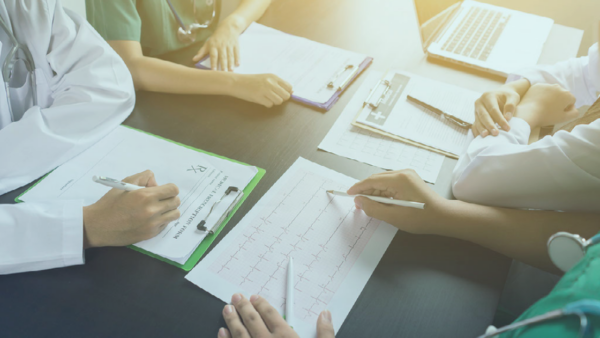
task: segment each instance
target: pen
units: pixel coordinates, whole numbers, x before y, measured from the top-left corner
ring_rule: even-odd
[[[377,196],[373,196],[360,194],[354,195],[350,195],[344,192],[332,190],[327,190],[327,194],[328,193],[339,196],[344,196],[353,197],[360,196],[368,198],[374,201],[382,203],[415,208],[420,209],[424,209],[424,203],[408,201],[401,200],[397,200],[389,198]]]
[[[444,119],[446,119],[462,128],[467,129],[467,130],[471,128],[472,124],[463,121],[456,117],[446,113],[415,98],[409,95],[407,95],[407,100],[415,103],[416,104],[428,109],[442,117]]]
[[[293,328],[293,308],[294,302],[293,283],[294,285],[293,278],[294,274],[293,269],[293,260],[290,255],[289,259],[287,271],[287,281],[286,300],[285,317],[287,322],[289,326]]]
[[[94,182],[99,183],[103,185],[121,190],[130,191],[136,190],[144,188],[144,187],[139,186],[127,183],[114,179],[103,176],[93,176],[92,179]]]

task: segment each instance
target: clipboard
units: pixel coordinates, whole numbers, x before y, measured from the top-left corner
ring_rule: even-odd
[[[388,137],[402,142],[408,144],[428,150],[454,159],[458,159],[459,155],[420,143],[385,131],[357,122],[358,118],[367,105],[373,109],[376,109],[390,91],[392,85],[387,81],[383,79],[390,73],[386,72],[382,78],[371,90],[368,97],[365,100],[362,107],[358,111],[351,124],[356,127]]]
[[[214,228],[214,233],[206,236],[188,259],[185,264],[180,264],[132,245],[128,245],[129,248],[180,268],[186,271],[190,271],[204,255],[208,249],[228,222],[265,175],[267,170],[257,167],[257,172],[254,177],[242,191],[241,197],[233,207],[229,210],[221,224]],[[250,166],[248,164],[238,161],[190,146],[135,128],[124,125],[123,126],[133,130],[138,131],[175,144],[183,147],[215,157],[243,165]],[[45,175],[34,184],[21,194],[15,198],[15,202],[20,203],[24,202],[20,198],[32,189],[49,175],[51,172]]]

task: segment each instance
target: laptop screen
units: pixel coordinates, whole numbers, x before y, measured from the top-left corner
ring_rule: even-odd
[[[429,45],[441,30],[448,20],[460,6],[461,0],[414,0],[415,7],[419,26],[420,33],[424,50],[426,51]]]

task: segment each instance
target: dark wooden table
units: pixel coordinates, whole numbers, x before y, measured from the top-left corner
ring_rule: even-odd
[[[85,265],[45,271],[0,276],[0,337],[216,337],[218,328],[225,325],[220,315],[224,303],[184,279],[185,271],[126,248],[87,249]],[[467,242],[434,236],[420,236],[398,233],[356,303],[339,332],[338,337],[473,337],[482,333],[492,320],[510,263],[507,258]],[[139,93],[136,108],[125,124],[186,144],[264,168],[267,174],[227,226],[219,238],[226,235],[297,158],[301,156],[358,179],[364,178],[380,169],[317,150],[317,147],[362,81],[364,74],[348,90],[330,112],[322,113],[291,102],[275,108],[268,109],[227,97],[186,96],[149,93]],[[369,71],[401,66],[405,69],[423,59],[415,29],[406,31],[414,22],[414,13],[408,13],[410,1],[370,0],[281,0],[274,3],[260,22],[287,32],[373,56],[375,60]],[[434,188],[445,196],[449,194],[448,175],[454,162],[444,164],[444,177]],[[188,65],[195,50],[189,49],[168,57]],[[23,189],[0,196],[0,203],[10,203]]]

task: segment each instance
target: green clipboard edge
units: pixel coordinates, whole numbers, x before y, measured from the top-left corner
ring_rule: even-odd
[[[203,256],[222,230],[227,224],[257,185],[266,173],[267,170],[257,167],[258,171],[254,177],[249,183],[243,191],[244,195],[229,215],[212,235],[207,235],[192,254],[185,264],[180,264],[137,247],[130,245],[128,247],[134,250],[180,268],[186,271],[190,271]],[[250,166],[248,164],[209,152],[190,146],[132,127],[125,125],[121,125],[123,126],[158,138],[178,145],[199,152],[218,158],[226,160],[243,165]],[[33,188],[49,175],[52,171],[40,178],[34,185],[14,199],[18,203],[24,202],[20,198]]]

